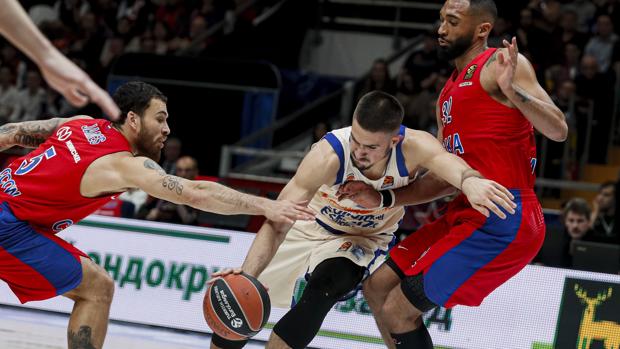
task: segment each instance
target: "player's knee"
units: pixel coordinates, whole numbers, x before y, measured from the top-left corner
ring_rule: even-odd
[[[369,278],[363,282],[363,295],[371,309],[375,312],[378,310],[380,310],[388,294],[381,289],[382,288],[377,287],[376,283],[372,282]]]
[[[85,300],[101,303],[111,303],[112,301],[115,286],[114,281],[106,271],[102,268],[90,262],[84,263],[83,274],[83,279],[80,288],[80,292],[76,295]]]
[[[309,280],[306,290],[320,296],[330,299],[336,300],[344,296],[358,285],[363,276],[364,269],[346,258],[334,258],[322,262],[314,270]]]
[[[115,286],[114,281],[105,271],[100,271],[94,276],[93,283],[93,300],[102,303],[111,303],[114,293]]]

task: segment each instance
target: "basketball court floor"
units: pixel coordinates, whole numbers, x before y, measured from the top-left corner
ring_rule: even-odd
[[[55,313],[2,305],[0,309],[0,348],[5,349],[67,349],[66,335],[68,316],[64,314]],[[191,332],[177,331],[175,330],[123,323],[112,321],[109,326],[104,349],[209,349],[210,335]],[[264,348],[265,342],[252,341],[244,348],[251,349]]]

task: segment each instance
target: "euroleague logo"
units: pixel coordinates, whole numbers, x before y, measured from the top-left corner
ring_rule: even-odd
[[[72,134],[72,132],[69,127],[66,126],[61,128],[56,132],[56,136],[58,137],[58,140],[63,141],[67,140]]]
[[[240,328],[243,324],[243,320],[242,320],[239,318],[233,318],[235,319],[231,320],[231,326],[234,328]]]

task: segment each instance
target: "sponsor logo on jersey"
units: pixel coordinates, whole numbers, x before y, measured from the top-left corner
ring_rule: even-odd
[[[52,226],[52,230],[55,232],[59,232],[73,225],[73,221],[70,219],[66,219],[55,222]]]
[[[468,68],[464,77],[464,80],[468,80],[472,78],[477,68],[477,67],[476,63]]]
[[[394,184],[394,177],[392,176],[386,176],[384,179],[383,183],[381,187],[381,189],[385,189],[393,186]]]
[[[341,226],[348,227],[375,229],[384,220],[385,216],[384,214],[375,215],[373,214],[357,214],[345,211],[330,206],[326,206],[321,209],[320,213],[329,218],[333,222]]]
[[[70,152],[73,157],[75,163],[77,164],[81,159],[81,158],[77,150],[73,144],[71,140],[70,140],[66,142],[65,143]]]
[[[463,82],[458,85],[458,87],[462,87],[471,86],[473,85],[473,82],[469,81],[467,82]]]
[[[9,168],[5,168],[0,174],[0,187],[4,193],[14,197],[21,195],[21,193],[18,188],[16,183],[12,177],[12,170]]]
[[[83,132],[89,143],[89,144],[93,145],[97,145],[98,144],[106,141],[106,137],[102,134],[97,124],[93,124],[93,125],[86,126],[82,126],[81,128]]]
[[[350,251],[356,259],[358,261],[360,261],[363,257],[365,255],[365,251],[364,248],[358,245],[355,245]]]
[[[355,178],[354,174],[348,174],[345,181],[346,182],[355,180]]]
[[[347,241],[341,245],[337,251],[338,252],[345,252],[351,248],[353,242]]]
[[[59,141],[64,141],[68,139],[72,134],[72,132],[69,127],[65,126],[66,127],[61,127],[61,128],[57,130],[56,135]]]

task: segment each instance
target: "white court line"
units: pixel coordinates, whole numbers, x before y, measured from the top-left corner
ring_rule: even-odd
[[[66,328],[69,316],[61,314],[9,306],[0,306],[0,348],[5,349],[67,349],[66,334]],[[210,336],[205,334],[158,328],[140,325],[112,322],[109,326],[104,348],[109,349],[204,349],[209,348]],[[256,349],[265,347],[263,342],[254,341],[247,344],[246,349]]]

